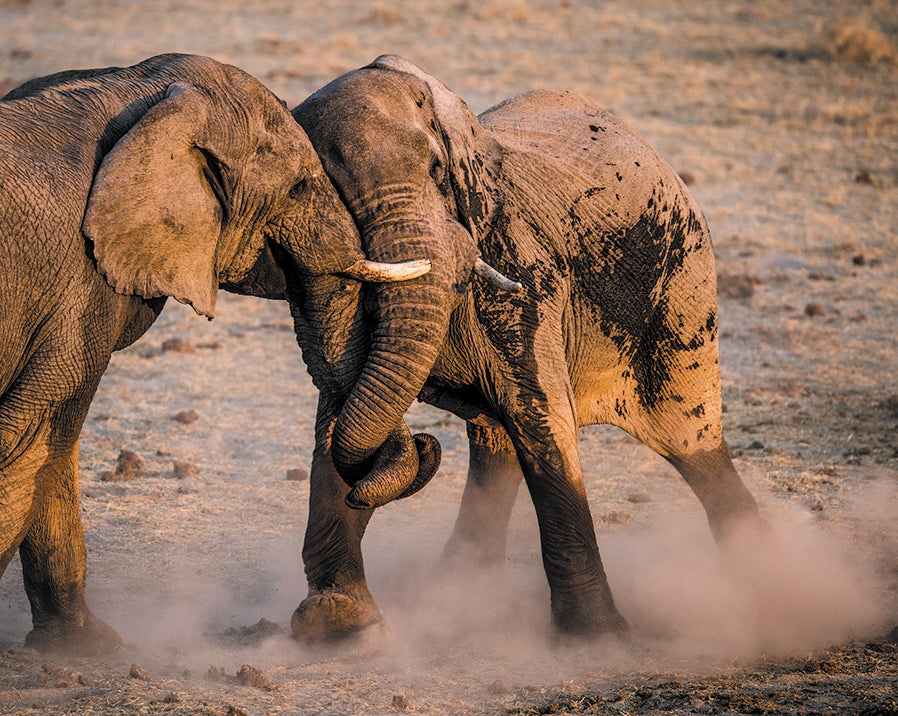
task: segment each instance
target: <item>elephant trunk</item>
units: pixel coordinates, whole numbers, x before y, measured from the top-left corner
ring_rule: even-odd
[[[380,246],[378,261],[395,261],[411,255],[431,258],[434,267],[428,274],[407,283],[378,285],[374,292],[373,327],[367,359],[336,420],[331,445],[334,464],[344,480],[355,487],[347,501],[350,505],[381,504],[419,489],[437,469],[439,462],[438,442],[429,435],[411,436],[402,418],[421,390],[437,358],[448,329],[450,315],[458,299],[452,288],[469,276],[477,254],[466,252],[461,264],[456,250],[433,256],[436,247],[471,244],[470,236],[462,242],[464,231],[458,224],[446,222],[449,235],[435,238],[433,232],[428,235],[368,241],[370,246]]]
[[[354,509],[372,509],[383,505],[393,500],[407,497],[417,492],[429,482],[439,466],[441,450],[438,440],[427,434],[417,434],[412,436],[404,423],[400,423],[390,434],[377,453],[368,476],[358,482],[346,497],[347,504]]]
[[[357,381],[350,392],[337,419],[333,434],[332,453],[337,470],[351,483],[372,471],[371,458],[397,429],[403,415],[418,395],[437,357],[439,347],[442,343],[448,318],[445,297],[440,297],[432,285],[378,287],[375,292],[377,308],[369,353]],[[410,483],[418,466],[405,462],[406,470],[395,471],[395,479]],[[401,486],[397,481],[389,492],[403,491],[408,485]],[[409,441],[403,437],[398,443],[408,447]],[[421,278],[415,282],[430,283]]]

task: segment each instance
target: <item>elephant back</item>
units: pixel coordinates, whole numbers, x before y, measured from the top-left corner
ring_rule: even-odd
[[[572,91],[540,90],[517,95],[483,112],[477,119],[500,143],[506,151],[511,150],[554,160],[565,166],[565,172],[579,173],[586,185],[626,194],[634,200],[657,179],[668,180],[670,184],[679,184],[679,178],[670,166],[638,132],[621,119]]]

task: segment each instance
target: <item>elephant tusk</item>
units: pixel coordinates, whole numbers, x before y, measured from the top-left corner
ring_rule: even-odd
[[[410,280],[421,276],[429,272],[431,268],[431,263],[430,259],[411,260],[403,262],[393,263],[376,262],[365,259],[360,259],[350,266],[338,272],[349,277],[362,281],[383,283]]]
[[[512,293],[519,292],[522,288],[522,284],[508,278],[482,260],[479,256],[476,260],[473,271],[477,276],[501,290]]]

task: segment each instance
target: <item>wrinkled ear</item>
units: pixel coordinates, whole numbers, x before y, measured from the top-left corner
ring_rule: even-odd
[[[424,83],[430,91],[436,116],[449,154],[449,168],[454,196],[462,223],[471,222],[466,227],[476,239],[479,234],[484,232],[495,207],[495,203],[491,189],[499,172],[502,159],[502,151],[500,145],[479,123],[464,101],[441,82],[404,58],[394,55],[381,55],[370,66],[406,73],[414,76]]]
[[[207,96],[195,87],[176,84],[170,87],[164,99],[152,107],[113,148],[103,160],[92,186],[82,227],[86,236],[93,241],[95,257],[100,271],[117,292],[146,297],[171,296],[192,306],[197,313],[211,318],[214,312],[218,283],[216,252],[224,211],[206,175],[217,178],[220,187],[220,169],[215,158],[200,148],[197,136],[206,127],[211,110]]]

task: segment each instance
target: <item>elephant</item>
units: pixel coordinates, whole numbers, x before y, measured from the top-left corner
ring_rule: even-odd
[[[578,455],[578,429],[587,424],[610,424],[623,429],[671,463],[702,502],[715,540],[722,544],[742,525],[764,526],[757,504],[734,467],[722,432],[715,263],[708,226],[693,196],[668,163],[624,121],[569,91],[534,91],[515,96],[475,117],[462,99],[436,79],[402,57],[383,55],[367,66],[340,76],[293,109],[359,227],[366,256],[383,262],[430,258],[432,271],[407,283],[366,286],[363,294],[365,331],[358,330],[356,381],[322,393],[304,556],[309,594],[291,620],[294,634],[307,640],[334,640],[375,628],[383,619],[366,583],[360,543],[373,510],[429,478],[438,448],[431,436],[415,436],[424,466],[391,462],[382,444],[404,426],[403,415],[416,398],[465,419],[469,446],[469,474],[446,554],[450,564],[470,558],[488,565],[504,561],[507,527],[522,477],[535,507],[555,633],[563,637],[626,636],[630,626],[615,604],[601,560]],[[313,376],[326,376],[329,367],[316,360],[307,366]],[[471,276],[490,277],[489,264],[503,273],[489,282]]]
[[[91,612],[85,601],[86,550],[80,514],[77,463],[79,435],[91,401],[113,352],[132,344],[152,325],[170,295],[211,320],[219,288],[274,299],[286,299],[289,292],[317,296],[322,322],[305,323],[322,356],[342,356],[350,336],[327,311],[356,310],[360,281],[401,280],[428,270],[427,264],[388,266],[366,261],[355,224],[325,173],[314,149],[286,106],[259,81],[239,69],[202,56],[170,54],[153,57],[131,67],[65,71],[26,82],[0,99],[0,514],[0,575],[18,550],[34,623],[25,644],[39,649],[81,654],[109,651],[121,643],[118,633]]]

